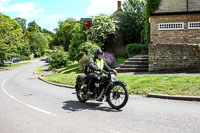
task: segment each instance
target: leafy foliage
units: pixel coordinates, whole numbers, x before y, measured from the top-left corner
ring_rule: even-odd
[[[40,26],[34,21],[33,21],[29,23],[28,26],[27,30],[30,32],[42,32],[42,30]]]
[[[156,10],[157,10],[160,4],[161,0],[148,0],[146,5],[145,14],[145,38],[144,39],[146,44],[148,44],[150,40],[150,27],[149,20],[150,14],[154,12]]]
[[[26,30],[26,19],[18,17],[14,19],[16,20],[16,22],[20,24],[24,34]]]
[[[79,65],[78,65],[81,70],[84,70],[85,68],[85,66],[87,66],[90,58],[92,57],[90,55],[86,55],[84,54],[79,61]]]
[[[65,21],[61,22],[59,22],[59,27],[60,28],[56,29],[56,34],[55,38],[52,43],[52,46],[63,46],[65,51],[68,51],[70,43],[70,41],[72,38],[72,34],[75,23],[76,22],[72,22],[71,24]]]
[[[45,37],[43,33],[39,32],[31,32],[30,37],[30,46],[31,52],[35,53],[39,55],[43,55],[45,50],[49,48],[48,45],[48,41],[46,37]]]
[[[55,33],[52,32],[46,29],[43,29],[42,32],[43,33],[50,35],[52,38],[55,38]]]
[[[96,43],[101,47],[104,46],[105,42],[110,39],[114,38],[118,27],[117,27],[116,23],[118,23],[112,18],[103,14],[101,14],[98,16],[93,17],[92,21],[91,34],[91,40]]]
[[[50,62],[50,68],[60,68],[68,66],[70,63],[69,59],[68,58],[68,53],[63,50],[65,49],[61,46],[57,47],[54,47],[54,51],[51,55],[52,60]]]
[[[141,42],[142,35],[141,37],[141,35],[144,28],[144,24],[145,18],[144,20],[145,14],[145,8],[146,2],[139,0],[126,0],[123,4],[123,11],[121,11],[118,15],[120,18],[120,26],[123,36],[124,43],[127,44],[135,42]]]
[[[17,52],[15,53],[19,54],[16,56],[20,56],[19,55],[28,57],[30,53],[30,46],[28,42],[23,42],[25,43],[20,43],[17,47]]]
[[[148,53],[148,45],[146,44],[142,44],[132,43],[134,44],[129,44],[126,46],[126,50],[129,56],[131,56],[135,54],[139,54],[141,53],[145,54],[143,53]]]
[[[116,59],[114,55],[108,52],[103,52],[103,56],[105,61],[108,65],[110,68],[115,68]]]
[[[80,45],[78,48],[71,51],[70,52],[70,59],[75,60],[79,60],[84,54],[91,55],[92,56],[94,52],[95,49],[99,49],[99,46],[98,45],[93,43],[89,41],[85,42],[84,42],[81,44]],[[73,54],[74,56],[75,57],[72,56]]]
[[[12,54],[12,52],[15,52],[17,48],[16,46],[22,41],[22,30],[20,25],[13,19],[12,19],[9,17],[0,13],[0,61],[2,61],[2,62],[6,60],[8,56],[11,56],[8,54]]]
[[[85,24],[83,24],[77,23],[74,28],[73,31],[73,35],[69,49],[69,56],[71,60],[76,60],[78,61],[84,54],[88,55],[92,55],[94,50],[100,47],[98,45],[93,43],[89,41],[87,41],[88,32],[86,27]]]

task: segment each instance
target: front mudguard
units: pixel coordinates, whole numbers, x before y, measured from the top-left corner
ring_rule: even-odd
[[[118,85],[127,86],[127,84],[121,81],[117,80],[115,81],[113,81],[113,85]]]
[[[128,86],[127,85],[127,84],[121,81],[117,80],[115,81],[113,81],[111,86],[107,89],[106,96],[110,95],[109,94],[108,91],[109,93],[109,89],[111,89],[116,85]]]

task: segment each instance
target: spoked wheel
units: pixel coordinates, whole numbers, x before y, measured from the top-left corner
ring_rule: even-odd
[[[110,106],[115,109],[119,109],[125,106],[128,100],[128,89],[126,88],[127,87],[120,84],[118,84],[116,85],[112,88],[110,89],[108,93],[109,93],[108,95],[108,99],[107,99]]]
[[[80,85],[82,86],[78,86],[76,95],[77,95],[78,100],[81,102],[86,102],[88,100],[84,97],[86,97],[84,93],[84,85]]]

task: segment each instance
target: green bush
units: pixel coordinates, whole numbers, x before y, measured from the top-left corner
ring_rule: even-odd
[[[69,57],[67,52],[65,52],[63,47],[56,47],[54,51],[51,55],[50,57],[52,58],[50,62],[50,66],[51,70],[53,68],[60,68],[68,66],[70,64]]]
[[[115,54],[116,58],[120,58],[127,57],[128,56],[126,52],[118,52],[116,53]]]
[[[71,60],[80,60],[81,58],[84,54],[87,55],[93,55],[95,49],[99,49],[100,47],[96,44],[89,41],[85,42],[84,42],[78,45],[80,46],[76,47],[74,47],[76,46],[72,44],[71,46],[70,44],[69,52],[69,56]]]
[[[89,55],[85,55],[85,53],[79,61],[79,65],[78,65],[81,70],[84,70],[85,66],[87,66],[90,58],[92,57]]]
[[[20,59],[23,60],[30,60],[30,57],[28,56],[20,56]]]
[[[126,50],[129,56],[131,56],[135,54],[147,54],[148,52],[148,45],[146,44],[142,44],[132,43],[134,44],[129,44],[126,46]]]

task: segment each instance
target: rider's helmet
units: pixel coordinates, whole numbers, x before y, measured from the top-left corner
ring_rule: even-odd
[[[101,56],[102,58],[103,53],[101,49],[96,49],[94,52],[94,54],[95,58],[99,58]]]

